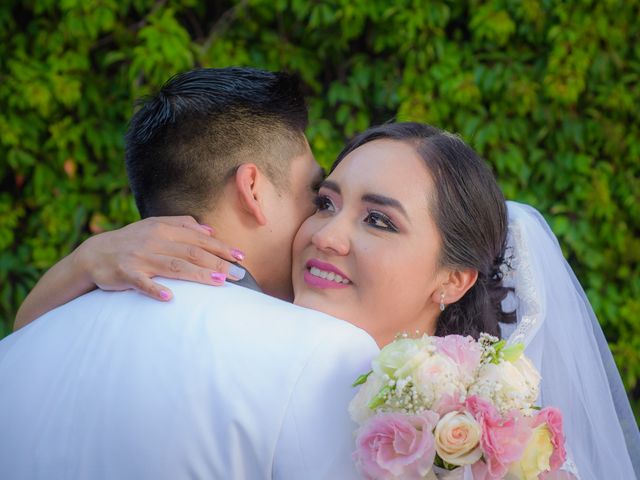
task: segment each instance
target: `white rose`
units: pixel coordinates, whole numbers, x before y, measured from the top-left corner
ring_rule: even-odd
[[[423,395],[425,400],[426,408],[430,409],[444,394],[464,396],[466,390],[464,386],[461,372],[456,363],[446,355],[436,353],[422,358],[420,362],[413,369],[410,374],[417,392]]]
[[[356,395],[351,401],[348,408],[351,417],[357,424],[361,425],[368,419],[376,413],[368,406],[373,397],[376,396],[385,383],[383,379],[375,373],[370,374],[365,383],[361,385]]]
[[[476,395],[492,402],[503,413],[513,408],[520,410],[528,409],[538,396],[538,390],[537,385],[531,385],[529,376],[531,372],[527,370],[526,364],[519,364],[523,369],[524,375],[514,363],[503,361],[498,364],[490,363],[481,366],[476,381],[469,389],[469,395]]]
[[[406,368],[407,364],[414,361],[415,357],[418,356],[425,347],[421,339],[405,338],[401,338],[394,341],[383,348],[377,358],[373,360],[372,365],[373,371],[381,376],[387,375],[391,378],[396,378],[396,372],[401,369]]]
[[[538,397],[541,378],[540,374],[530,360],[523,355],[521,355],[517,361],[513,363],[513,364],[520,373],[526,383],[529,387],[529,394],[526,399],[529,403],[533,404]]]
[[[446,462],[456,466],[469,465],[474,463],[480,459],[482,452],[479,445],[481,434],[481,428],[474,418],[468,412],[458,412],[454,411],[447,414],[441,418],[436,427],[434,433],[437,454]]]

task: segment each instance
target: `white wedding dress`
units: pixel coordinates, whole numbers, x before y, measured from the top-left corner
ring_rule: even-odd
[[[640,478],[640,435],[621,380],[603,333],[583,290],[565,259],[555,236],[541,215],[529,206],[508,201],[509,221],[509,233],[507,259],[511,258],[511,268],[505,272],[505,284],[515,289],[515,296],[505,301],[505,307],[517,307],[517,326],[502,325],[503,335],[511,343],[525,343],[525,354],[534,362],[542,376],[540,402],[542,406],[556,406],[562,411],[568,458],[563,469],[583,480],[625,480]]]

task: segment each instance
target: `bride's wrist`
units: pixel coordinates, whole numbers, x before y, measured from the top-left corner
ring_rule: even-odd
[[[75,284],[84,291],[89,291],[97,288],[94,273],[94,262],[96,255],[95,245],[98,235],[87,238],[83,243],[70,253],[69,257],[70,274]]]

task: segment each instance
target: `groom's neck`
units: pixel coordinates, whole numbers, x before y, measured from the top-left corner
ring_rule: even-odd
[[[239,264],[250,272],[262,289],[269,291],[268,272],[265,272],[265,255],[269,254],[262,248],[266,244],[264,236],[266,232],[263,227],[230,209],[220,209],[212,214],[202,218],[203,223],[211,226],[215,229],[214,237],[229,247],[242,251],[245,257]]]

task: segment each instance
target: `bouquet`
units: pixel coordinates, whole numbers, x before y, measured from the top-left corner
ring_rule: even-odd
[[[506,341],[484,334],[477,341],[470,337],[451,335],[443,337],[425,336],[418,338],[400,337],[382,349],[379,355],[372,363],[372,371],[357,379],[354,385],[361,387],[349,407],[350,415],[358,425],[354,457],[359,471],[366,479],[435,479],[438,471],[443,479],[452,470],[471,469],[474,480],[513,478],[526,480],[544,478],[561,467],[566,459],[561,412],[555,408],[538,409],[534,403],[539,395],[540,374],[523,354],[524,346],[520,344],[506,346]]]

